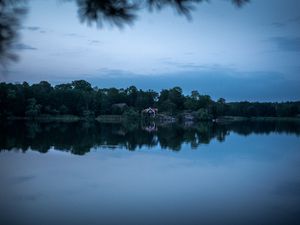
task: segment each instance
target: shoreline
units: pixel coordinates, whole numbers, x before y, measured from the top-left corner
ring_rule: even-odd
[[[74,115],[67,115],[53,116],[44,115],[37,117],[33,118],[25,117],[8,117],[0,120],[5,121],[18,121],[16,120],[24,121],[28,121],[51,122],[69,122],[90,121],[96,121],[102,123],[122,123],[126,121],[129,121],[133,119],[123,115],[100,115],[96,117],[82,117]],[[250,117],[228,116],[221,117],[211,120],[201,121],[178,121],[174,115],[172,121],[166,121],[154,118],[150,121],[161,123],[167,122],[168,123],[192,122],[190,123],[207,122],[223,123],[230,122],[241,122],[245,121],[262,122],[283,121],[281,122],[300,122],[300,117]],[[134,121],[143,120],[140,116],[139,118],[134,118]]]

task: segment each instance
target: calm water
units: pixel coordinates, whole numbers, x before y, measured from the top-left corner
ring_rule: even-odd
[[[223,124],[204,123],[193,126],[175,125],[158,127],[154,124],[121,124],[75,123],[67,124],[51,123],[47,124],[16,122],[14,123],[1,123],[0,148],[0,224],[30,224],[34,225],[65,224],[204,224],[300,224],[300,124],[283,122],[250,122]]]

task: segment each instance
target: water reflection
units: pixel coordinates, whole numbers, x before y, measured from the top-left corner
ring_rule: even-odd
[[[35,123],[13,122],[0,125],[1,130],[0,141],[0,181],[1,185],[0,198],[0,224],[29,224],[33,225],[68,224],[76,225],[87,224],[136,224],[141,225],[176,224],[244,224],[248,225],[265,224],[300,224],[300,178],[299,173],[300,151],[299,124],[282,122],[244,122],[225,124],[203,123],[191,126],[176,124],[165,126],[154,124],[121,124],[77,123]],[[177,154],[159,149],[182,150]],[[49,152],[49,154],[39,154],[29,149],[41,152]],[[79,154],[84,156],[72,155],[63,151]],[[133,153],[125,150],[140,150]],[[17,151],[26,151],[25,155]]]
[[[300,123],[290,122],[271,121],[265,122],[253,122],[247,121],[221,124],[213,123],[202,123],[191,125],[180,124],[158,125],[154,123],[148,124],[129,123],[125,124],[103,124],[91,122],[61,123],[18,122],[9,122],[1,123],[0,128],[2,132],[0,139],[0,150],[6,150],[19,149],[25,152],[29,149],[45,153],[52,147],[58,150],[71,152],[72,154],[82,155],[88,152],[93,148],[97,147],[108,148],[124,148],[133,151],[145,147],[152,148],[158,146],[163,149],[170,149],[176,151],[180,151],[183,144],[189,144],[192,149],[197,149],[202,144],[209,144],[211,140],[215,139],[221,142],[225,141],[227,136],[232,132],[246,136],[252,134],[284,133],[298,135],[300,134]]]

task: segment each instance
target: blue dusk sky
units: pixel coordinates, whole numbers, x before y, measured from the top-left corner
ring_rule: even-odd
[[[214,98],[223,97],[230,101],[240,100],[263,101],[275,101],[300,100],[300,0],[253,0],[242,8],[238,8],[226,0],[213,0],[199,4],[192,14],[192,20],[187,20],[184,16],[180,16],[172,9],[165,9],[159,12],[150,13],[146,10],[139,11],[138,19],[130,26],[126,26],[122,29],[105,24],[102,28],[98,28],[95,24],[91,26],[80,22],[75,1],[51,0],[29,0],[29,11],[24,22],[19,43],[15,47],[20,57],[19,62],[10,64],[6,73],[0,76],[1,81],[10,82],[21,82],[26,81],[30,83],[46,80],[53,84],[67,82],[77,79],[84,79],[99,87],[126,87],[133,85],[143,89],[152,89],[157,91],[175,86],[181,86],[186,95],[192,90],[197,90],[201,93],[210,95]]]

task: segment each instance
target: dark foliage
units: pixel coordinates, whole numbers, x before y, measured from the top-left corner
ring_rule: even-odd
[[[26,12],[26,8],[24,6],[25,0],[0,0],[0,62],[3,66],[8,61],[13,60],[17,60],[17,55],[12,52],[14,44],[18,38],[18,31],[21,27],[21,23],[24,16]]]
[[[79,16],[82,22],[87,22],[89,25],[95,22],[100,28],[106,20],[109,23],[116,26],[121,27],[125,24],[131,24],[137,18],[137,14],[140,10],[147,7],[150,11],[163,9],[167,7],[171,7],[175,9],[178,14],[186,16],[187,18],[191,18],[191,11],[194,10],[197,4],[202,2],[206,0],[138,0],[84,0],[76,0],[79,10],[78,9]],[[248,0],[232,0],[232,3],[239,7],[250,1]]]
[[[227,103],[223,97],[216,101],[212,100],[210,96],[201,94],[197,91],[192,91],[191,95],[184,95],[180,87],[176,87],[169,89],[165,89],[158,93],[152,90],[139,90],[133,86],[125,89],[109,88],[100,89],[96,87],[94,89],[88,81],[78,80],[70,83],[53,86],[45,81],[35,84],[30,85],[25,82],[22,84],[0,83],[0,117],[4,118],[9,116],[22,117],[37,117],[43,114],[52,115],[57,115],[70,114],[85,117],[96,116],[106,114],[114,114],[119,115],[124,113],[135,114],[139,114],[141,110],[150,107],[156,107],[161,112],[171,115],[177,115],[183,112],[195,113],[204,119],[210,119],[222,116],[264,117],[294,117],[300,114],[300,102],[269,103],[253,102],[235,102]]]
[[[112,24],[121,27],[126,23],[131,23],[136,17],[135,13],[138,9],[138,5],[136,3],[132,3],[132,1],[122,0],[77,0],[78,9],[79,16],[82,22],[86,22],[89,24],[96,22],[98,26],[102,26],[104,21],[107,21]]]

